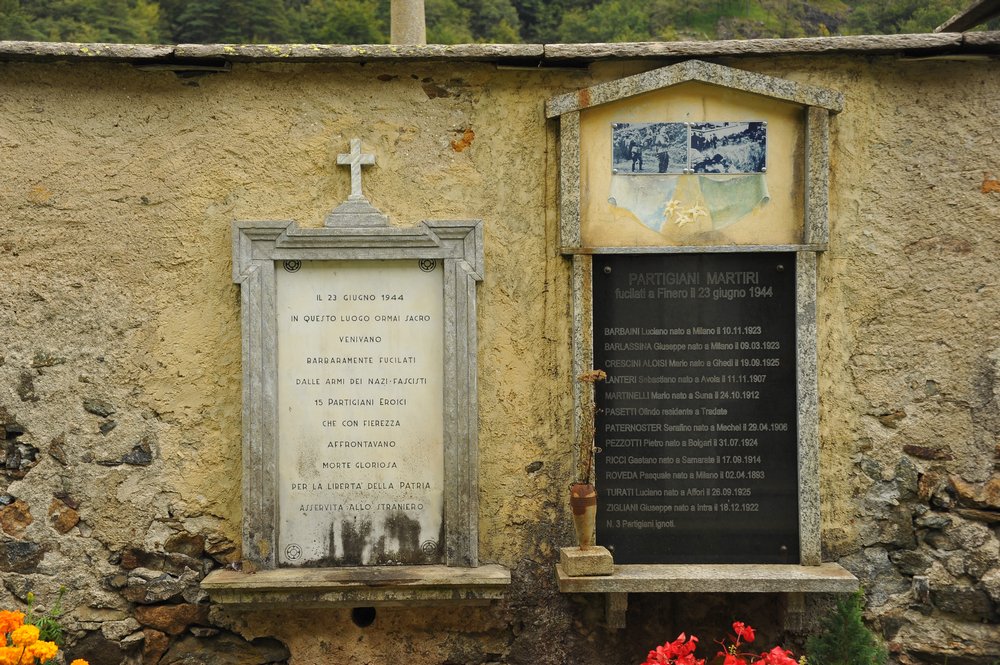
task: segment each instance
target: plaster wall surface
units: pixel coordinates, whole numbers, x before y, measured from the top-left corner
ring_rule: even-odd
[[[571,432],[570,261],[557,254],[557,123],[544,118],[544,101],[551,96],[656,66],[647,61],[564,69],[512,70],[485,64],[236,64],[230,72],[189,78],[120,64],[68,64],[0,63],[0,420],[4,424],[2,486],[11,504],[0,508],[0,607],[18,606],[32,590],[44,605],[66,584],[67,624],[81,656],[93,663],[180,662],[192,654],[242,650],[246,662],[381,662],[399,653],[416,663],[630,663],[680,632],[719,636],[734,618],[760,625],[767,640],[800,644],[813,622],[796,632],[781,627],[782,597],[633,595],[627,630],[610,634],[602,625],[602,598],[559,595],[552,566],[572,533],[565,493],[573,471]],[[989,663],[1000,651],[996,627],[1000,589],[998,441],[1000,186],[991,176],[999,168],[997,72],[989,63],[912,62],[891,58],[786,58],[741,60],[733,66],[843,91],[846,109],[832,119],[831,241],[819,260],[819,344],[824,558],[847,565],[866,585],[868,617],[901,662]],[[426,219],[483,219],[487,275],[479,288],[480,556],[514,571],[509,599],[486,609],[380,609],[373,627],[357,628],[346,610],[280,610],[242,614],[207,609],[196,583],[206,571],[240,561],[240,320],[238,287],[230,281],[231,220],[293,219],[313,227],[349,193],[349,176],[334,163],[355,136],[379,159],[363,178],[366,196],[400,226]],[[831,598],[808,598],[817,616]]]

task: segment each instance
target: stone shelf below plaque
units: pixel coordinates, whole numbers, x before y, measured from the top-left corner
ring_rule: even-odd
[[[803,609],[804,593],[849,593],[858,589],[859,581],[848,571],[836,563],[825,563],[817,566],[774,564],[683,564],[615,565],[613,575],[572,577],[566,574],[560,564],[556,565],[559,590],[564,593],[598,593],[606,595],[607,621],[610,628],[624,628],[628,593],[788,593],[788,613],[793,622]]]
[[[354,567],[305,569],[289,568],[261,571],[250,574],[226,569],[211,572],[200,584],[215,604],[249,610],[278,607],[342,607],[486,604],[503,597],[511,581],[510,570],[498,565],[486,565],[474,568],[434,566]]]
[[[560,591],[570,593],[627,593],[631,592],[656,593],[728,593],[833,592],[850,592],[858,589],[858,580],[849,572],[838,564],[826,563],[816,566],[809,566],[774,564],[685,564],[615,565],[613,574],[608,576],[570,577],[563,572],[561,565],[556,566]]]

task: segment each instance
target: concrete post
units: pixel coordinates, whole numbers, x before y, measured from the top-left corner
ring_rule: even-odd
[[[403,45],[426,44],[426,33],[424,0],[391,0],[391,43]]]

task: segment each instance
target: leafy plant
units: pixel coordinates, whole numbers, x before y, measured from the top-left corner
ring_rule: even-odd
[[[860,590],[855,593],[840,600],[834,609],[821,622],[822,632],[808,639],[806,649],[810,665],[885,665],[888,655],[885,647],[863,621],[864,594]]]
[[[62,625],[59,620],[63,613],[62,600],[66,592],[66,587],[60,587],[56,601],[47,612],[39,616],[35,616],[33,607],[35,599],[34,593],[29,592],[27,596],[27,611],[24,622],[35,626],[39,629],[39,640],[53,642],[61,647],[64,641]]]

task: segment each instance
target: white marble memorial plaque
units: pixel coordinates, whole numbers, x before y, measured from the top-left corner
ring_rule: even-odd
[[[427,260],[288,261],[276,263],[278,473],[278,564],[288,566],[375,565],[438,563],[442,560],[444,466],[443,341],[443,269],[440,261]]]

